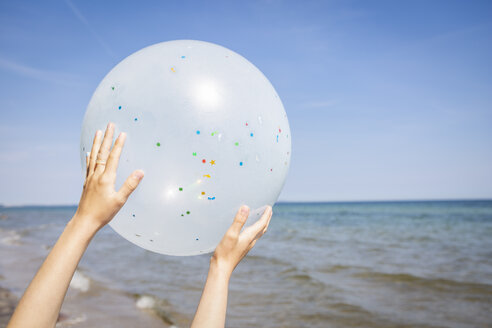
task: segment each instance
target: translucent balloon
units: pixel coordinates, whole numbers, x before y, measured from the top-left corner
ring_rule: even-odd
[[[257,68],[242,56],[226,48],[211,43],[188,40],[179,40],[156,44],[145,48],[129,56],[112,69],[98,86],[88,106],[82,128],[80,150],[82,165],[85,169],[85,155],[91,148],[96,129],[104,130],[108,122],[115,122],[116,133],[127,132],[127,139],[119,164],[116,185],[117,189],[134,169],[144,169],[145,176],[140,185],[110,224],[115,231],[134,244],[154,252],[172,255],[193,255],[213,251],[232,222],[236,212],[243,203],[252,209],[247,225],[253,223],[262,213],[265,205],[274,205],[282,188],[289,168],[291,145],[289,124],[282,103],[270,82]]]

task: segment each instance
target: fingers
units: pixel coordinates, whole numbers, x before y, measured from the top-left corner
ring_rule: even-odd
[[[232,232],[238,235],[240,235],[239,234],[247,219],[249,215],[249,207],[245,205],[243,205],[238,211],[230,228],[228,229]]]
[[[271,206],[267,206],[267,207],[259,220],[255,222],[255,223],[244,230],[243,234],[245,238],[251,242],[257,239],[263,235],[266,231],[268,227],[272,214],[272,210]]]
[[[96,163],[97,157],[97,155],[99,151],[101,143],[102,131],[98,130],[97,130],[94,138],[90,156],[89,167],[89,171],[88,175],[91,175],[94,171]]]
[[[126,138],[126,134],[124,133],[120,133],[120,134],[116,140],[114,145],[110,153],[107,161],[105,170],[104,172],[109,174],[113,176],[114,177],[116,176],[116,172],[121,154]]]
[[[136,170],[127,178],[123,185],[118,192],[119,193],[121,198],[126,202],[126,201],[130,195],[138,186],[144,175],[144,172],[141,170]]]
[[[106,164],[106,163],[110,150],[113,139],[114,131],[114,124],[110,122],[107,127],[104,137],[97,156],[96,164],[94,172],[96,174],[100,174],[104,171]]]

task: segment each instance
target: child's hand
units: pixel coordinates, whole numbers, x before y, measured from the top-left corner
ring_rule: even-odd
[[[73,220],[90,224],[91,228],[98,230],[106,224],[112,219],[125,203],[129,196],[136,188],[144,175],[144,171],[138,170],[134,171],[127,179],[119,191],[115,191],[114,187],[119,159],[126,137],[126,133],[121,133],[116,140],[112,150],[111,148],[114,131],[114,125],[109,122],[104,137],[101,144],[102,131],[98,130],[95,136],[91,152],[86,158],[87,169],[86,178],[78,208]]]
[[[267,230],[272,214],[272,208],[268,206],[259,220],[252,225],[248,227],[241,233],[241,230],[247,220],[249,213],[249,208],[246,206],[242,206],[237,213],[233,223],[224,236],[222,240],[217,247],[211,261],[211,266],[214,266],[222,272],[229,276],[230,276],[237,265],[248,252],[252,249],[256,242]]]

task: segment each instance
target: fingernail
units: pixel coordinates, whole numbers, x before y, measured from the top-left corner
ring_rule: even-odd
[[[101,130],[97,130],[95,136],[97,137],[101,134]]]
[[[113,125],[112,121],[111,123],[110,121],[107,126],[107,129],[111,128]]]
[[[125,140],[126,136],[126,133],[125,132],[121,132],[118,137],[119,139],[124,140]]]
[[[144,176],[144,172],[140,170],[138,170],[133,173],[133,177],[139,180],[141,180]]]
[[[244,204],[241,208],[241,213],[245,215],[247,215],[249,212],[249,207],[245,205]]]
[[[86,157],[89,157],[90,156],[90,152],[86,152]]]

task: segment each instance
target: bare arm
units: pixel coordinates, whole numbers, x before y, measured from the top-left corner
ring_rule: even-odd
[[[225,326],[226,310],[227,306],[228,288],[230,277],[236,266],[255,244],[258,239],[266,232],[272,215],[272,210],[269,205],[260,219],[242,232],[241,231],[249,215],[249,207],[243,206],[238,212],[231,226],[217,247],[211,259],[209,271],[205,286],[194,318],[191,327],[196,328],[206,327],[209,328],[221,328]]]
[[[101,145],[102,132],[97,130],[90,156],[87,157],[87,173],[81,198],[77,211],[67,225],[53,248],[27,288],[18,305],[9,323],[7,328],[22,327],[54,327],[56,323],[62,303],[70,282],[78,264],[95,233],[111,220],[124,204],[129,196],[138,185],[143,176],[143,172],[139,170],[133,172],[119,191],[115,191],[114,186],[119,158],[125,141],[125,134],[123,133],[118,137],[112,150],[111,146],[114,132],[114,125],[109,123]]]

